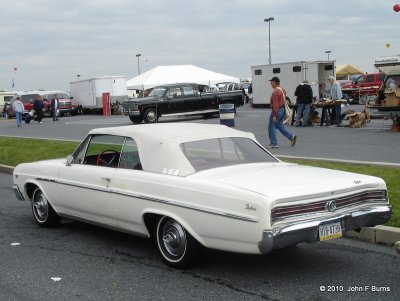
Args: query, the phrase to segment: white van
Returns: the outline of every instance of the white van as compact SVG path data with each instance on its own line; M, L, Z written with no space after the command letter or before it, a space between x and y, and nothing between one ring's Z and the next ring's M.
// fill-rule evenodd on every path
M12 91L2 90L0 90L0 116L2 112L5 104L6 103L10 104L12 99L15 97L16 97L17 93Z

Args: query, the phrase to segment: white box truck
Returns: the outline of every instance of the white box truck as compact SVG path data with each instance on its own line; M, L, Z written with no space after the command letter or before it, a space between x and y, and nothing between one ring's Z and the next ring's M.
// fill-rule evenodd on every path
M268 107L270 102L270 97L272 92L272 88L269 81L273 77L279 77L281 85L286 91L286 95L294 105L296 99L294 95L295 90L299 83L300 83L307 79L313 90L313 96L318 100L323 96L324 84L328 84L328 76L335 76L335 61L299 61L297 62L292 62L275 64L261 65L251 67L252 76L253 104L254 107Z
M126 76L103 76L89 79L75 81L70 83L70 93L74 100L74 103L85 111L102 110L103 106L103 98L102 100L103 93L110 93L110 102L112 111L117 111L123 101L127 100L128 98L126 83Z

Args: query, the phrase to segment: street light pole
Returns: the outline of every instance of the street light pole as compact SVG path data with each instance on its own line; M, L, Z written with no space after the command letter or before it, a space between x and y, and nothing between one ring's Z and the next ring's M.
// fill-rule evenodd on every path
M136 54L136 55L138 62L138 73L140 76L140 66L139 59L141 55L142 54Z
M329 60L329 56L332 51L329 50L327 51L324 52L328 55L328 62Z
M272 17L264 19L264 22L268 22L268 37L269 53L269 64L271 64L271 49L270 32L270 25L271 21L274 21L274 17Z

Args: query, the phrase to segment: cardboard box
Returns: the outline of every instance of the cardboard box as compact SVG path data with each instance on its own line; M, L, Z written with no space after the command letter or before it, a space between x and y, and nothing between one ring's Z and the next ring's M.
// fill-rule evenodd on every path
M366 126L367 118L366 113L364 112L357 112L350 114L346 115L346 119L347 117L349 120L349 127L354 128L359 128L364 127Z
M386 98L385 99L382 103L383 106L390 107L399 107L400 105L400 89L397 89L393 91L385 91Z

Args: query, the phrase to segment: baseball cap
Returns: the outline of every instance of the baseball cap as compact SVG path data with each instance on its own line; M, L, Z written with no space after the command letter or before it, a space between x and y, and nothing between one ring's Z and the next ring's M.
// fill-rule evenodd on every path
M274 77L268 81L273 81L279 84L280 83L280 79L277 77Z

